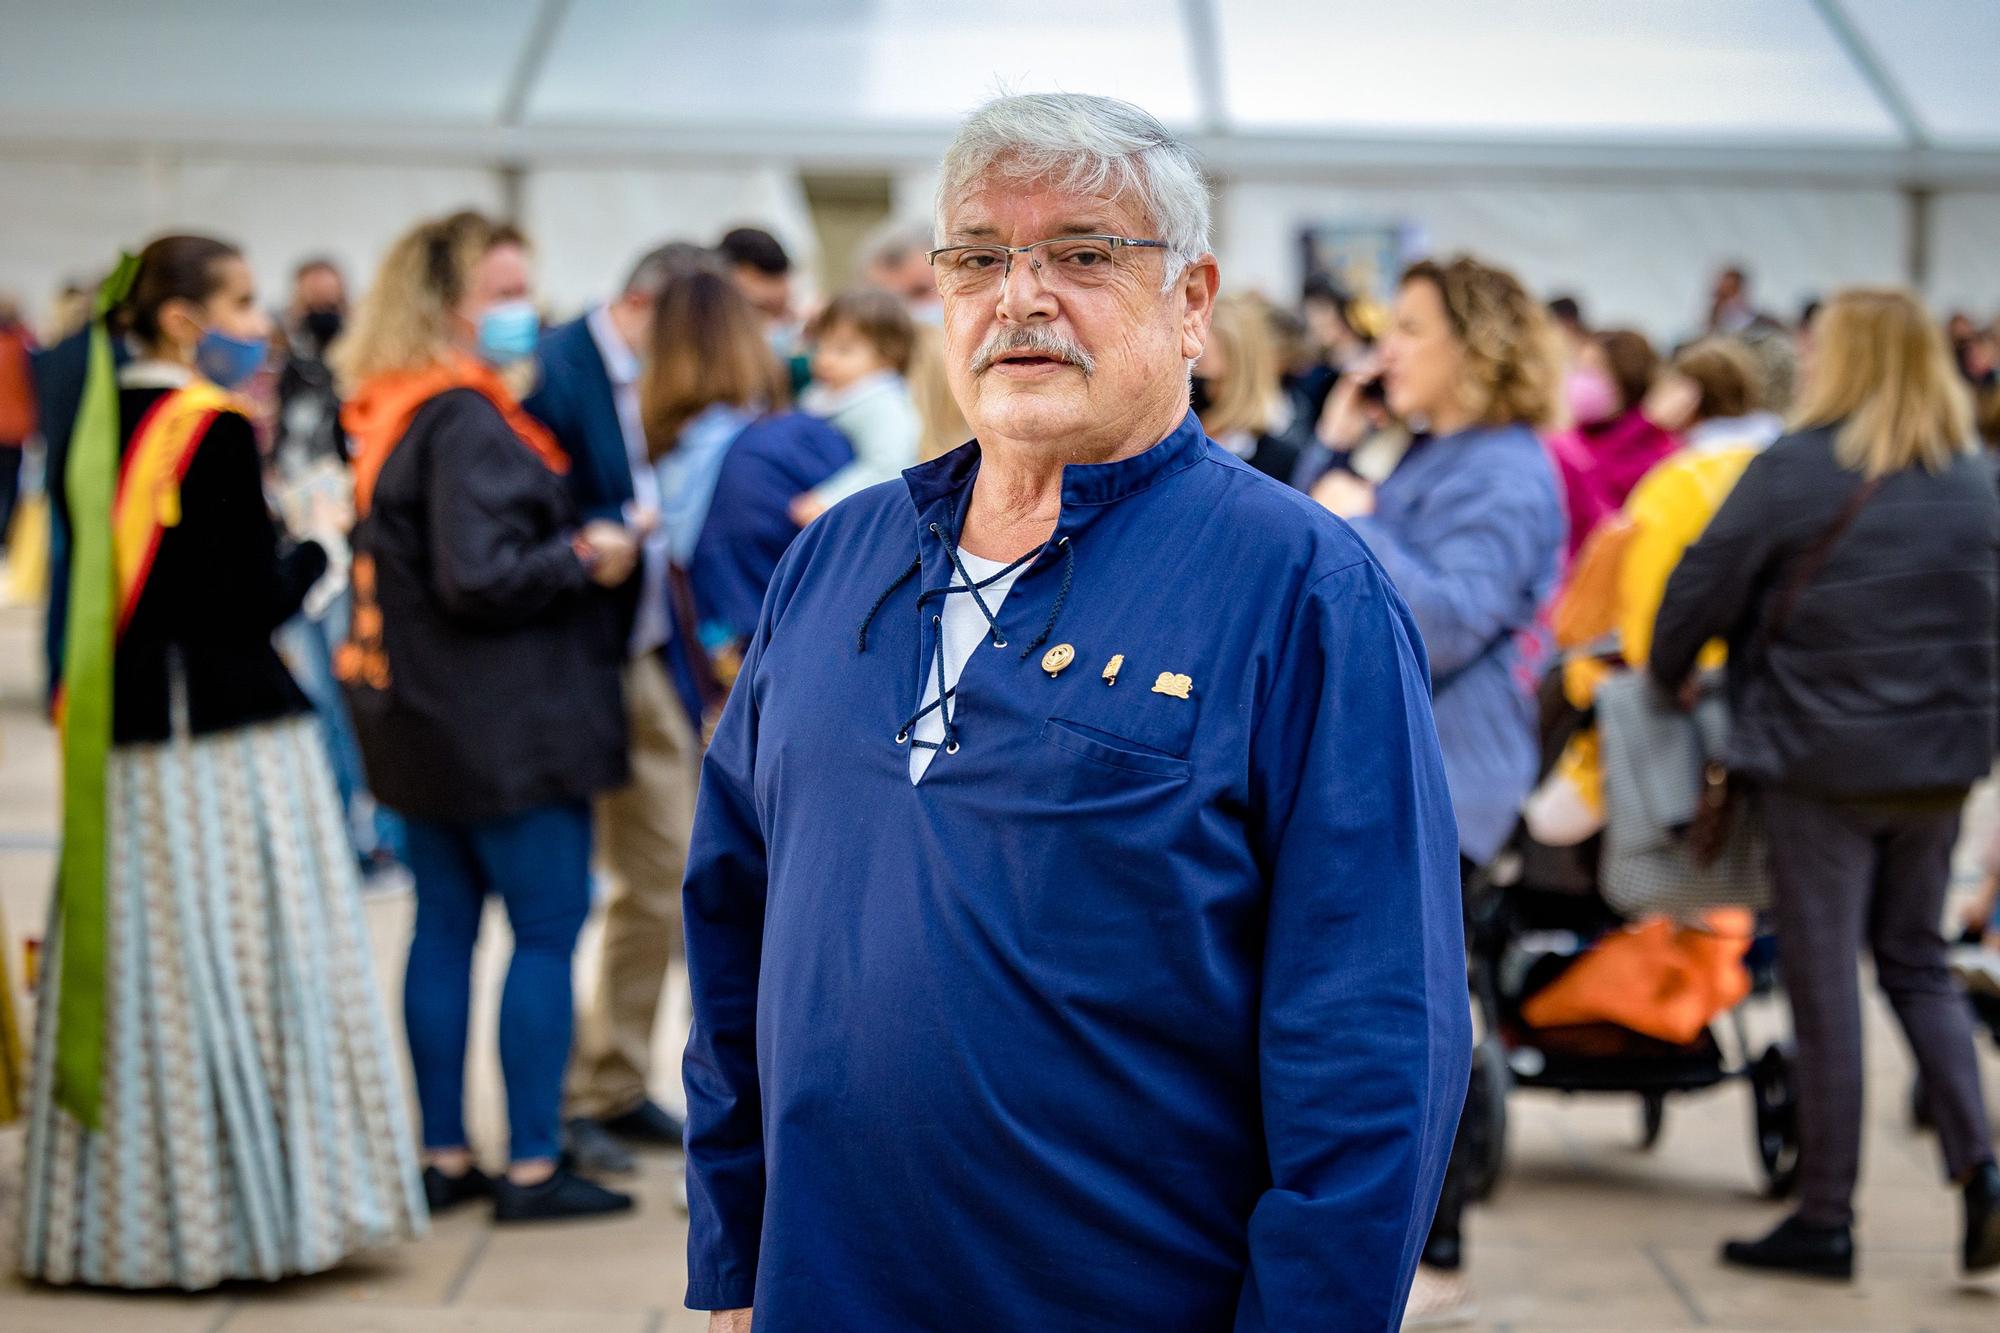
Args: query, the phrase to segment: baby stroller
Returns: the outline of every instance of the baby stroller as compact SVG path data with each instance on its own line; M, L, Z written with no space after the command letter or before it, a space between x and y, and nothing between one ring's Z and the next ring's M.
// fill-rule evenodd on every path
M1650 1149L1659 1139L1669 1098L1740 1080L1749 1086L1752 1153L1767 1195L1786 1198L1795 1186L1798 1160L1795 1084L1789 1043L1778 1040L1755 1050L1740 1004L1709 1022L1690 1043L1672 1043L1610 1022L1536 1028L1523 1017L1523 1007L1582 957L1592 944L1627 925L1597 892L1598 838L1568 848L1537 844L1522 825L1499 856L1466 886L1466 924L1469 981L1483 1036L1475 1054L1467 1117L1470 1197L1488 1196L1505 1170L1507 1093L1514 1087L1635 1096L1639 1110L1638 1143ZM1562 704L1559 685L1543 714L1546 766L1587 718ZM1753 996L1773 989L1773 942L1759 937L1745 958Z

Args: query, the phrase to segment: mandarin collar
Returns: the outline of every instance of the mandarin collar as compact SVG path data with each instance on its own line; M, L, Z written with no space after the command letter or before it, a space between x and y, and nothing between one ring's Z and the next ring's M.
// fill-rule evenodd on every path
M1062 502L1066 512L1077 507L1110 505L1147 489L1198 462L1206 453L1207 441L1196 415L1191 410L1167 436L1139 454L1109 463L1064 465L1062 483ZM940 501L966 491L978 472L981 445L975 439L936 459L905 470L903 476L919 515Z

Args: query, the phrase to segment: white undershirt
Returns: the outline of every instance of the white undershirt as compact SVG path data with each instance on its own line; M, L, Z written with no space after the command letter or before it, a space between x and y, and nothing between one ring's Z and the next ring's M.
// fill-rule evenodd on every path
M983 644L991 644L991 630L969 592L955 592L942 599L942 611L929 611L936 603L928 603L923 638L927 651L923 668L924 690L920 703L928 705L940 697L936 654L928 623L929 614L941 615L946 677L943 689L955 689L972 653ZM1001 605L1022 571L1018 568L1005 577L980 589L978 594L997 618ZM942 710L932 709L916 722L913 739L942 744L944 729ZM1009 562L986 560L961 550L958 555L976 583L998 574ZM912 785L919 783L938 750L911 745L910 770ZM954 569L951 580L952 586L963 587Z

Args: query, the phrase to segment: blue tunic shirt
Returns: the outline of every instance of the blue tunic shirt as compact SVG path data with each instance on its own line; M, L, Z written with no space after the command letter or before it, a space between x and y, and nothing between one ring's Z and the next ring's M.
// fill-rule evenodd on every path
M781 563L705 766L684 899L695 1021L687 1055L691 1307L755 1307L759 1331L1394 1329L1429 1224L1464 1094L1470 1044L1454 829L1418 633L1380 568L1342 523L1205 440L1192 414L1160 444L1127 461L1066 468L1057 532L1022 573L953 695L952 742L914 787L904 733L936 638L939 604L980 456L975 443L842 503L802 534ZM1074 661L1051 675L1043 654L1066 643Z

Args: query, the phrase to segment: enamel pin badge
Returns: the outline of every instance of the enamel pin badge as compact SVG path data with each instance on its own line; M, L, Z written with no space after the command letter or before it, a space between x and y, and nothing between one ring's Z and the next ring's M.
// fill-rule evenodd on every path
M1162 672L1157 677L1152 687L1152 692L1186 700L1190 698L1192 684L1190 675Z
M1107 686L1115 685L1125 660L1123 654L1116 654L1109 661L1103 670L1102 677Z
M1075 657L1075 651L1072 645L1065 643L1054 646L1045 653L1041 660L1041 668L1053 678L1072 663Z

